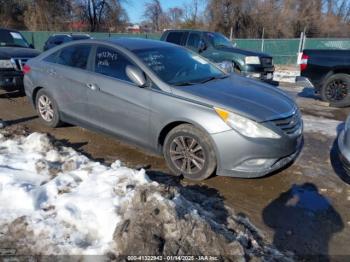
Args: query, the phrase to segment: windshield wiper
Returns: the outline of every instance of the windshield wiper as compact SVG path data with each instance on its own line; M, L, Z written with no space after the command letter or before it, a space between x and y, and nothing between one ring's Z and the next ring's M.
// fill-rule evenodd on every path
M197 83L189 82L181 82L173 84L175 86L188 86L196 84Z
M205 79L199 82L202 84L213 80L228 78L227 77L230 75L223 75L221 76L213 76Z

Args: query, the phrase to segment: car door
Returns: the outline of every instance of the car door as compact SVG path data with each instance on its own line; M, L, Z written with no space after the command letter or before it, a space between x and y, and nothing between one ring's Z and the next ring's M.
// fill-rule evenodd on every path
M55 89L51 88L54 93L55 99L64 118L72 119L74 123L87 122L89 118L87 111L87 85L89 73L86 71L90 55L90 51L92 50L92 46L88 44L79 44L75 45L71 45L61 49L57 55L55 63L47 63L47 72L51 77Z
M149 145L149 127L151 90L147 88L141 88L135 85L127 76L125 70L127 65L134 65L121 51L109 46L99 45L95 47L93 66L93 71L89 78L89 85L90 89L87 92L89 113L92 121L100 128L108 132L125 138L137 144L145 146Z

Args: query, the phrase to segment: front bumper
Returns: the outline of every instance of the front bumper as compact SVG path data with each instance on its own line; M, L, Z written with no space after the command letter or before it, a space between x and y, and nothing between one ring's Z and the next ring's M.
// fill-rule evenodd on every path
M217 152L217 160L218 162L217 175L235 177L250 178L261 177L276 170L278 170L285 166L296 158L301 150L303 145L303 136L301 135L294 137L287 137L276 140L272 139L252 139L243 137L233 130L212 135ZM257 164L247 164L254 162Z
M19 71L0 71L0 88L7 90L7 91L18 90L18 89L23 87L23 73Z
M274 66L265 67L260 65L246 65L246 67L243 73L246 77L248 77L256 79L267 82L272 82L273 80L273 75L275 70Z

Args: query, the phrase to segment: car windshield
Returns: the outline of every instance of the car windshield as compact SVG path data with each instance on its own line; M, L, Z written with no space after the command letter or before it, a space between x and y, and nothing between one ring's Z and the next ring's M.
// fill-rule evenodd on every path
M233 47L234 45L230 40L221 34L219 33L206 33L207 38L210 43L215 47Z
M4 30L0 30L0 47L21 47L28 48L29 46L28 42L24 39L24 38L19 32L15 32Z
M178 47L163 47L161 48L143 49L134 51L135 54L163 81L171 85L182 85L184 86L193 84L202 83L218 78L226 77L226 74L215 66L194 52Z

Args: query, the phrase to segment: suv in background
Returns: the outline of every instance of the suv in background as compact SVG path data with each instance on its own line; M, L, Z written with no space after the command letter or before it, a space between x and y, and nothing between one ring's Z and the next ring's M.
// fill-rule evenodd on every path
M21 33L15 30L0 28L0 88L4 89L8 91L12 91L23 90L23 66L27 61L27 60L36 56L40 54L40 52L34 49L33 45L29 44L26 40Z
M228 73L234 71L240 73L245 76L269 82L272 82L274 70L273 60L270 55L263 53L245 50L234 47L236 46L227 38L219 33L194 30L167 30L161 35L161 40L184 46L200 54L218 65Z
M51 36L50 36L44 45L44 51L45 51L61 44L73 41L80 40L91 39L91 36L87 34L55 34Z

